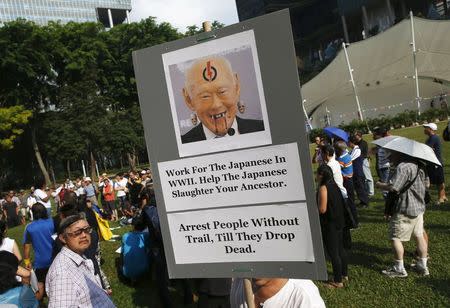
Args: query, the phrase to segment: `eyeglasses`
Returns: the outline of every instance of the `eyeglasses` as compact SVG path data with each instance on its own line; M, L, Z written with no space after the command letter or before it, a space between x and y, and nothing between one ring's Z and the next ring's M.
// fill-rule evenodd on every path
M78 237L83 233L87 234L91 234L92 232L92 228L89 226L88 226L84 228L81 228L73 232L67 232L66 234L73 238Z

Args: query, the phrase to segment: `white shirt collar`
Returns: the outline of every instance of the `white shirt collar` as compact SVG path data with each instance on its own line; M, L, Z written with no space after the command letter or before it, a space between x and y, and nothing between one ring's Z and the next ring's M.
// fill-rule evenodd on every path
M217 137L217 135L209 130L205 125L202 125L203 130L207 140L213 139ZM235 132L234 136L237 135L239 135L239 131L238 130L236 118L235 118L231 127L232 128L233 128ZM226 135L222 137L232 137L227 134ZM219 138L221 137L220 135Z

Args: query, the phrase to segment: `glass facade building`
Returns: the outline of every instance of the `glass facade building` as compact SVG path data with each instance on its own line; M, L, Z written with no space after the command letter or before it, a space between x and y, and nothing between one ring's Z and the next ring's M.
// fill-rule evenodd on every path
M0 24L20 18L32 21L40 25L45 25L50 21L58 21L65 23L72 21L77 22L102 22L106 27L110 27L116 24L122 23L128 21L128 13L131 9L131 0L0 0Z

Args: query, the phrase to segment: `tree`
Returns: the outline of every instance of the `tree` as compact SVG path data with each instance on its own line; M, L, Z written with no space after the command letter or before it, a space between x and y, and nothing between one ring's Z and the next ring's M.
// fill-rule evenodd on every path
M37 164L29 156L21 155L22 161L16 160L12 152L2 158L2 167L8 165L13 170L23 167L23 157L26 157L27 170L34 170L38 166L49 184L50 180L45 162L50 166L65 166L70 175L70 161L87 158L90 163L92 176L95 172L95 159L108 157L113 164L120 157L128 157L130 165L134 168L139 154L146 150L131 53L139 49L177 39L183 36L168 23L157 24L154 18L149 18L138 23L119 25L106 32L102 25L94 23L50 23L46 26L41 26L22 20L6 23L0 29L0 107L8 107L22 105L34 115L26 127L30 131L21 139L20 146L21 153L28 154L26 143L31 144ZM9 179L16 181L17 177L10 172Z
M105 81L101 86L102 95L106 96L110 104L110 110L109 121L113 127L112 131L114 132L104 144L108 145L104 151L109 153L109 155L113 155L112 151L117 151L120 157L125 154L128 158L129 163L132 169L135 169L137 157L137 153L145 149L144 130L143 132L142 118L140 112L132 59L132 51L169 41L178 39L182 37L170 24L166 23L157 24L154 18L149 18L138 23L126 24L120 25L107 32L102 33L102 38L107 45L111 56L111 60L102 62L103 67L102 70L109 73L104 75Z
M30 110L26 110L23 106L14 106L6 108L0 108L0 150L9 150L13 148L14 144L14 140L24 132L23 126L28 123L30 116L31 118L32 113Z
M75 161L80 159L85 154L84 141L77 128L75 127L70 119L73 116L63 111L54 111L45 113L45 119L42 126L42 135L46 136L46 141L44 144L44 149L48 156L53 161L61 160L64 164L66 168L67 176L71 179L71 169L70 165L71 161Z
M56 75L54 70L52 70L52 52L53 50L51 33L44 27L39 27L33 23L19 20L4 24L0 29L0 100L3 106L9 106L22 105L27 109L32 111L34 116L30 122L32 148L33 148L39 166L48 184L50 183L50 177L43 161L39 146L39 142L36 137L36 128L40 120L40 115L49 107L56 88L55 79Z

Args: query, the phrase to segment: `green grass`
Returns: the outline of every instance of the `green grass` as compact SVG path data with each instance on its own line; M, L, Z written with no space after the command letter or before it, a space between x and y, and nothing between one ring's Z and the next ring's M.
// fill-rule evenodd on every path
M369 208L360 210L361 227L353 232L353 248L349 257L349 271L350 281L348 287L338 290L329 290L324 288L321 283L317 282L322 296L328 307L450 307L450 263L447 258L450 251L450 205L428 207L425 216L425 226L430 238L429 252L430 256L429 265L431 275L427 277L420 277L410 270L408 278L401 279L391 279L382 275L381 270L390 265L393 259L393 255L387 236L387 224L383 218L383 203L381 195L378 191ZM102 242L101 246L104 263L102 267L109 278L113 289L113 300L118 307L161 307L156 292L156 282L154 276L150 275L135 286L130 286L119 279L116 269L116 259L120 256L114 252L120 246L120 242ZM394 130L393 134L405 136L423 142L425 138L422 127ZM450 161L450 142L443 142L443 156L446 161L445 172L447 183L450 183L449 165ZM415 250L414 241L405 244L405 265L408 270L412 258L411 253ZM177 307L182 307L181 300L181 287L176 283L176 290L172 294ZM23 226L9 230L9 236L21 241ZM130 228L121 228L112 232L121 236ZM435 201L437 194L436 190L432 188L431 193ZM439 123L440 134L445 123ZM331 265L328 270L331 274ZM367 136L368 142L371 137Z

